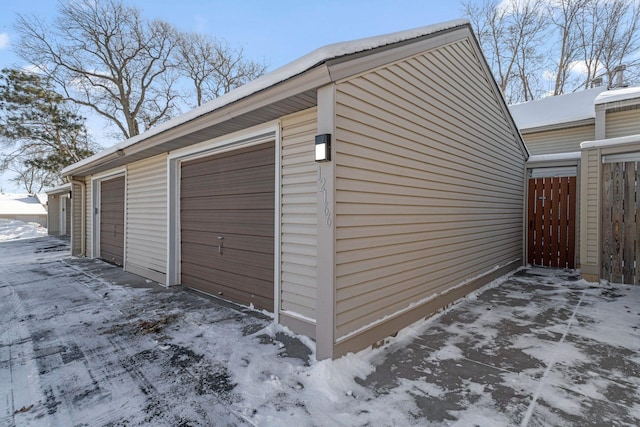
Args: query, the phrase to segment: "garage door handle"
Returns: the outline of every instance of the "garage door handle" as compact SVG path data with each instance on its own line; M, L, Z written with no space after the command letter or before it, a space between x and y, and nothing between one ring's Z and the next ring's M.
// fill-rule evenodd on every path
M223 254L223 241L224 237L222 236L218 236L219 245L218 246L218 250L219 254Z
M116 237L116 227L118 226L114 225L113 228L113 237Z

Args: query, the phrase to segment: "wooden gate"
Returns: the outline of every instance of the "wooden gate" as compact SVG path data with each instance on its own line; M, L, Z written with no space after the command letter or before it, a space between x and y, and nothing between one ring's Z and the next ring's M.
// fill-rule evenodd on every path
M614 283L635 284L640 284L640 162L631 162L609 163L603 164L602 199L602 258L601 279L607 280Z
M561 268L575 268L575 235L576 225L575 221L576 199L576 177L555 177L551 178L529 178L528 191L528 263L534 265Z

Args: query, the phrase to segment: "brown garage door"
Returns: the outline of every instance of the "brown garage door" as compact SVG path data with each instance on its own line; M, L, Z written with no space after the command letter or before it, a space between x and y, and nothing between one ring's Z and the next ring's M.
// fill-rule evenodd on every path
M67 197L66 199L65 197L64 217L65 225L65 235L70 235L71 233L71 199Z
M181 225L181 284L242 304L273 311L274 226L275 152L273 143L268 143L181 163L180 205Z
M124 242L124 205L125 183L124 177L101 181L100 206L100 258L120 266L123 266Z

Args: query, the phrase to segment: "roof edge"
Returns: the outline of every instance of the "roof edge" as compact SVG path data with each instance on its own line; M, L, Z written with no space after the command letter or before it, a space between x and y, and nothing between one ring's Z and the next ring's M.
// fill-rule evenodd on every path
M89 170L93 165L98 166L124 155L123 150L155 136L176 128L181 125L218 110L305 73L318 66L330 60L386 46L419 38L442 31L470 25L467 19L457 19L427 26L376 36L326 45L311 52L232 91L201 106L191 110L113 146L67 167L62 170L63 177L76 174L81 170Z
M594 125L595 123L595 117L591 118L587 118L579 120L557 123L555 123L520 129L521 133L525 135L533 133L574 128L579 127Z
M71 188L71 183L65 183L67 184L60 185L60 186L45 190L43 192L47 194L52 194L59 193L70 190Z
M533 163L562 161L566 161L581 160L581 151L576 152L560 153L553 154L535 155L530 156L527 163Z
M585 141L580 144L581 149L585 149L605 147L620 146L628 145L633 144L640 143L640 134L632 135L614 138L590 141Z

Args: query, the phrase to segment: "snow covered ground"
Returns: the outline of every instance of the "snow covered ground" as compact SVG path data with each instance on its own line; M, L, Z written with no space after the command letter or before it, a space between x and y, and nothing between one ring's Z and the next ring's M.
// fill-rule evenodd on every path
M45 236L47 235L47 229L36 223L26 223L18 220L0 219L0 242L5 241L27 239Z
M114 426L118 425L169 426L483 426L640 425L640 286L593 286L570 273L541 269L524 270L484 288L438 315L403 330L382 348L366 350L334 361L315 361L312 341L294 335L258 313L231 308L185 289L165 289L95 260L69 258L67 242L52 237L0 241L0 425L59 426ZM0 234L28 236L5 227Z

